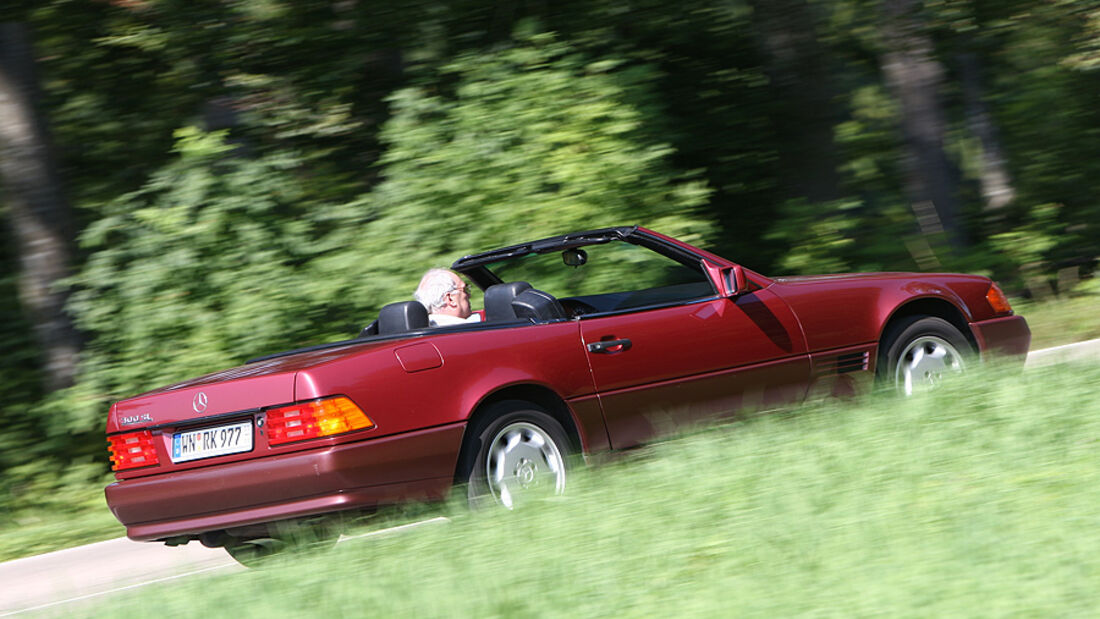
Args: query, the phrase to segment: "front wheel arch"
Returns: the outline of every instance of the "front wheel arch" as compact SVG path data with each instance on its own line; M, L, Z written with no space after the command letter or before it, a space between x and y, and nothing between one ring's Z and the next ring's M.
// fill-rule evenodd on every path
M965 337L972 351L978 351L978 344L969 325L967 317L960 308L950 301L940 297L925 297L911 300L895 308L884 324L879 334L880 351L891 332L896 330L899 323L910 321L915 318L928 317L935 317L946 321Z

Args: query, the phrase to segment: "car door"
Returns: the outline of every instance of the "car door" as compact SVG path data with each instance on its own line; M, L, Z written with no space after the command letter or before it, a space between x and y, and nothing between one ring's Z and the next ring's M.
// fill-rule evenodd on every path
M763 288L734 297L707 298L664 307L604 315L581 317L581 333L613 448L631 447L655 436L688 428L696 424L745 410L767 410L798 402L805 396L810 374L810 363L799 322L783 300Z

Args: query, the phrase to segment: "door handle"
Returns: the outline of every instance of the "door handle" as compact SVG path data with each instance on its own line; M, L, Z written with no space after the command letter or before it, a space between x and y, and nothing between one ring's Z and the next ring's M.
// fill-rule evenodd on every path
M603 353L605 354L619 352L627 350L633 345L630 339L615 339L613 340L603 340L587 344L588 351L594 353Z

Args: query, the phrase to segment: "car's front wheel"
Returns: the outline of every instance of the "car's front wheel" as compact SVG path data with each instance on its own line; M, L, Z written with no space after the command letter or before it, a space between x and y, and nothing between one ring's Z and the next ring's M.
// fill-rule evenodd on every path
M515 401L506 401L498 404L477 419L468 431L468 437L459 466L459 481L465 481L470 506L477 508L488 503L497 503L509 509L536 498L557 495L564 491L570 464L570 444L562 426L546 412L528 403Z
M894 386L900 394L908 396L934 387L946 378L965 371L969 357L974 353L970 344L960 331L944 319L928 316L914 316L894 325L883 341L879 359L879 377L885 382Z

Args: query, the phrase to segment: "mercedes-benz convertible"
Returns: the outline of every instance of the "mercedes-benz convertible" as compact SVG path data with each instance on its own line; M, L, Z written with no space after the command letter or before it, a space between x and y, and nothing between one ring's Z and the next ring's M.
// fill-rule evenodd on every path
M1023 359L1031 333L993 281L976 275L899 273L769 277L691 245L640 227L618 227L567 234L467 256L454 262L451 269L483 291L482 321L430 328L426 308L412 299L387 305L357 337L251 360L243 365L127 398L111 406L106 429L116 481L106 488L107 502L132 539L181 544L195 539L246 560L292 523L307 523L402 502L442 500L457 487L473 502L498 503L509 508L534 495L564 491L571 469L589 455L636 446L657 437L732 416L793 406L809 397L845 396L866 390L875 380L904 396L932 386L993 355Z

